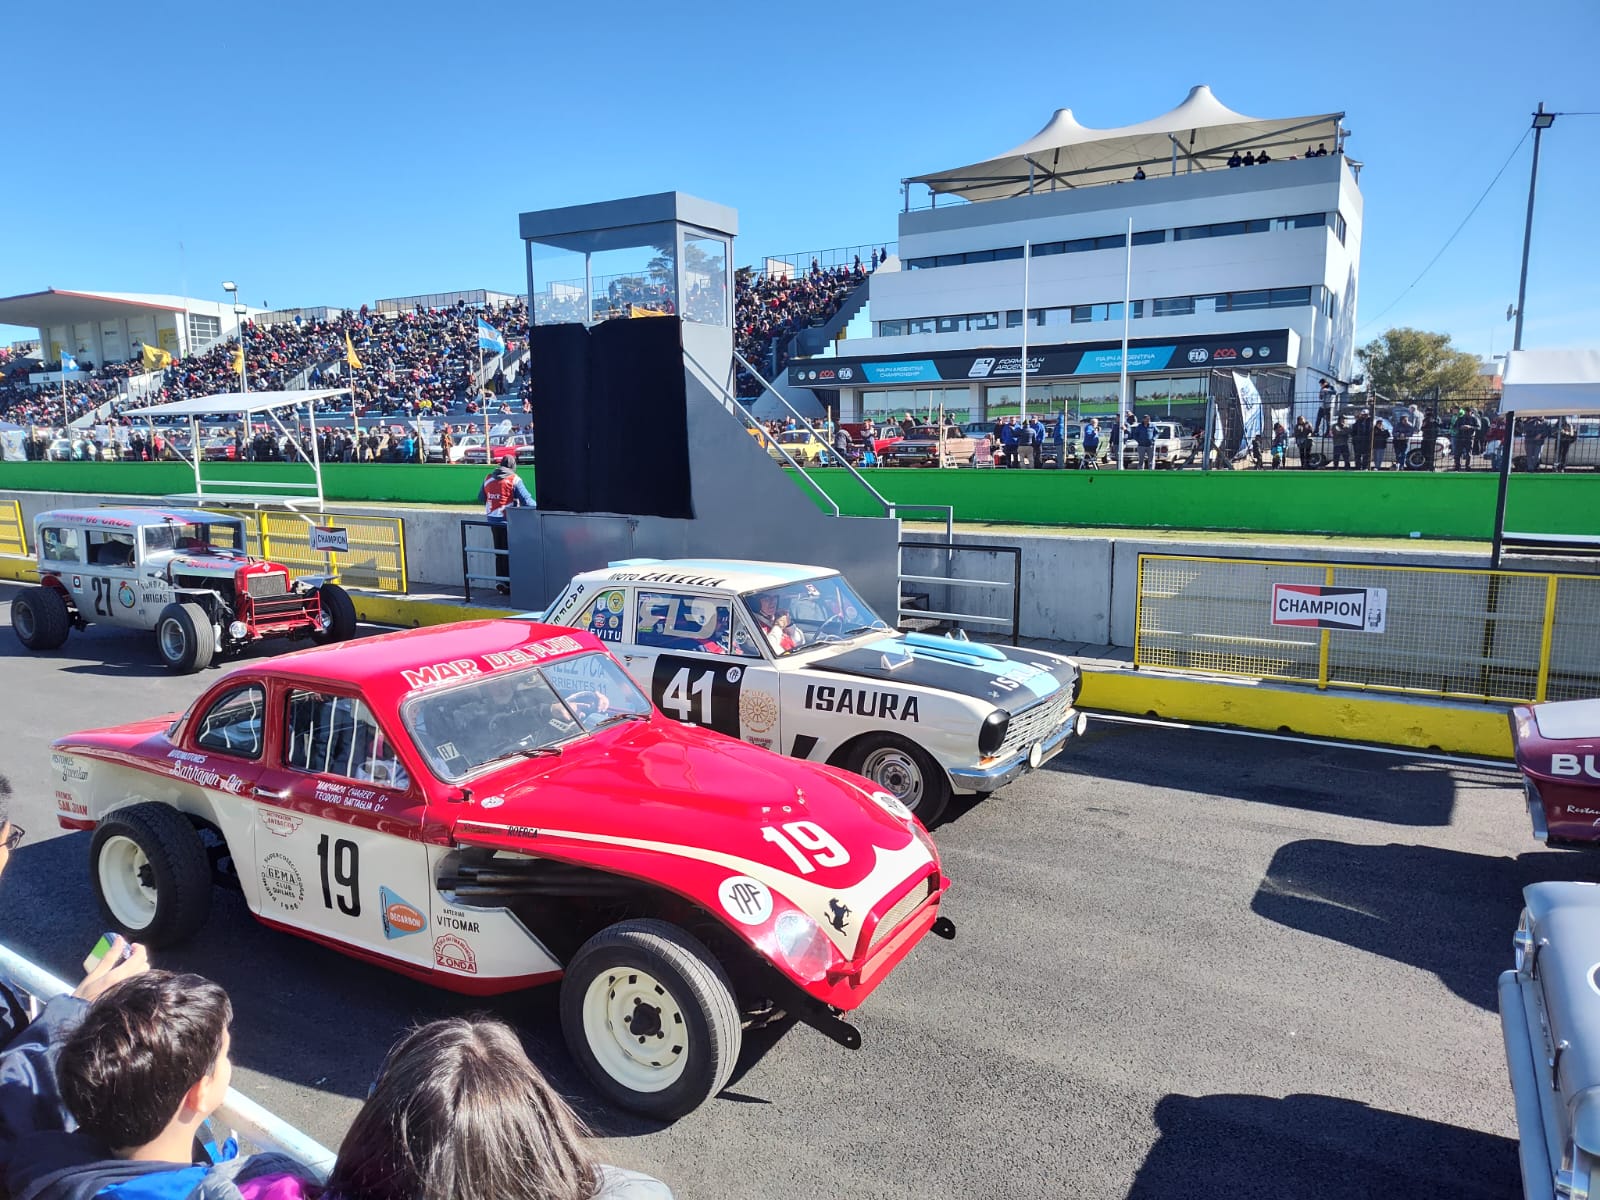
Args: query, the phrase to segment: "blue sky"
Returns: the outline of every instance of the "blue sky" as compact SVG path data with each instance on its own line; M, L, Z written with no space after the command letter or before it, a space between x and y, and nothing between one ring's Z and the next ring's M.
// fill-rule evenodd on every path
M1513 148L1537 100L1558 111L1600 111L1600 75L1592 69L1600 16L1595 0L1552 0L1532 10L1473 1L1201 6L1156 1L1140 5L880 3L857 5L656 4L451 6L394 0L382 7L324 4L120 6L89 0L60 28L35 20L31 52L9 54L3 84L12 157L0 198L0 296L53 287L220 295L219 281L236 278L251 305L350 305L384 296L477 287L522 290L518 211L675 188L735 206L742 221L737 260L894 238L900 178L987 157L1029 137L1061 106L1090 126L1115 126L1161 114L1203 82L1229 107L1257 117L1344 110L1366 200L1359 340L1397 323L1449 332L1464 350L1508 349L1532 139L1437 266L1376 322L1441 246ZM1600 235L1592 214L1600 191L1600 116L1562 118L1544 138L1524 344L1600 347ZM29 334L0 326L0 342Z

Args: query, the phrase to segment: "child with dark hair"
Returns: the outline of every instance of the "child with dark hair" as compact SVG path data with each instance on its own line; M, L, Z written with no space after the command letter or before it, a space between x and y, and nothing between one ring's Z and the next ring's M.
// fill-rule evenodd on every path
M529 1059L515 1033L498 1019L456 1019L440 1020L414 1030L395 1044L341 1145L323 1200L416 1200L425 1196L456 1200L671 1200L671 1190L650 1176L596 1163L586 1144L587 1130Z

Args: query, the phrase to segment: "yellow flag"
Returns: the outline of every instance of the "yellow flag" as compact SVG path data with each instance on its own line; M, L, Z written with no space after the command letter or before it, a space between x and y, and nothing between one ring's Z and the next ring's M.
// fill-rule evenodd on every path
M161 347L144 344L142 348L142 361L145 372L151 372L171 365L173 361L172 355Z
M235 346L230 363L230 369L243 375L245 368L244 354L242 346Z
M350 334L347 331L346 337L347 352L345 358L347 365L353 370L361 370L362 364L353 346Z

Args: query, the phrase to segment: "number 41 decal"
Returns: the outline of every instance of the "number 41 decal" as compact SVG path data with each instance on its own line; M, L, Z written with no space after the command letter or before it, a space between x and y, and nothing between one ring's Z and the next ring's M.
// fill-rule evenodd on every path
M817 866L832 867L847 864L850 857L846 849L821 826L812 821L793 821L778 827L767 826L762 829L763 839L777 845L788 857L802 875L812 874Z

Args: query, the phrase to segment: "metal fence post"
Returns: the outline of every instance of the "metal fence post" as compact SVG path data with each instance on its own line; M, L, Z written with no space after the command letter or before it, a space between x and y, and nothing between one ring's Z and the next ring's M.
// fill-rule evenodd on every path
M1317 688L1325 691L1329 684L1329 670L1331 629L1325 627L1320 631ZM1325 586L1333 587L1335 580L1335 568L1330 565L1325 569Z
M1550 574L1547 581L1541 640L1534 698L1535 702L1542 702L1546 699L1555 620L1558 577Z

